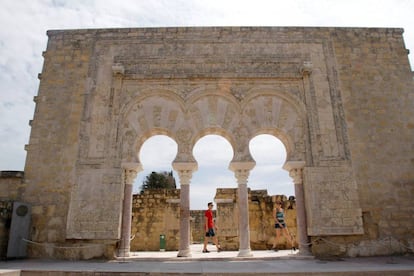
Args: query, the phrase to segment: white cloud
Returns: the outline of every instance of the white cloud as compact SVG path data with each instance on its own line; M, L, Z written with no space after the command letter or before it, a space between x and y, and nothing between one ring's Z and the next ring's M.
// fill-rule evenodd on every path
M33 118L34 104L32 100L37 93L39 83L37 76L42 70L43 59L41 54L46 48L47 40L46 31L50 29L141 27L180 26L316 26L371 27L401 27L405 29L404 37L407 48L414 51L414 0L352 0L342 1L320 0L300 0L296 1L266 0L247 1L233 0L196 0L192 1L182 0L159 0L145 1L127 0L121 1L99 0L18 0L2 0L0 14L0 79L0 170L23 170L25 158L24 144L28 144L30 129L27 122ZM276 154L272 146L261 142L250 149L258 165L250 175L250 183L262 187L274 186L281 190L290 184L290 179L280 167L285 158L284 153ZM226 170L233 153L231 148L226 145L227 141L218 139L214 147L200 145L194 155L198 155L200 180L194 177L194 186L207 180L217 179L212 170L215 165ZM140 175L159 167L166 169L170 168L169 160L157 165L157 159L171 160L176 153L176 149L171 152L163 151L156 155L144 153L142 158L145 170ZM215 159L204 160L203 156L212 151ZM267 164L276 164L278 168L268 170ZM413 65L413 54L409 54L410 60ZM230 178L219 180L227 183ZM168 144L167 148L172 149L172 144ZM204 175L204 169L209 173Z

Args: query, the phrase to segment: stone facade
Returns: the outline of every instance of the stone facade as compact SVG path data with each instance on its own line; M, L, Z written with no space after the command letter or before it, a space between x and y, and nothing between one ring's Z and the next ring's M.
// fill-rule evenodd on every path
M375 255L410 251L414 245L414 204L412 197L414 187L413 140L414 135L413 78L403 40L403 29L266 27L212 27L208 28L158 28L136 29L62 30L49 31L38 93L25 166L25 179L20 200L32 204L32 241L50 246L41 248L31 247L30 257L88 258L102 256L111 257L116 253L121 256L128 254L131 217L132 180L141 169L138 153L144 141L155 134L168 135L178 143L178 153L172 165L180 177L180 256L187 256L190 237L189 193L192 173L198 168L191 151L197 140L207 134L221 135L229 141L235 153L230 165L238 184L238 207L242 220L239 224L239 256L250 256L249 210L247 190L249 173L255 164L248 150L249 141L258 134L273 134L284 143L287 153L286 167L295 185L299 247L301 252L308 253L307 242L312 241L311 253L322 255ZM399 246L385 251L380 249L384 239L392 238ZM59 249L74 245L75 255Z

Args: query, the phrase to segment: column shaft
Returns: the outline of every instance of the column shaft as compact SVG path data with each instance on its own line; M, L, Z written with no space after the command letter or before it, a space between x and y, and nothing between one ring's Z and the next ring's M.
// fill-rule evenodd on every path
M191 162L174 162L173 167L178 173L180 180L180 185L181 189L180 194L180 239L178 257L191 257L190 244L190 183L192 176L193 171L197 170L197 163Z
M181 183L180 202L180 245L178 255L178 257L187 257L191 256L190 247L190 190L190 185Z
M130 253L130 245L131 227L132 205L132 184L127 184L126 182L124 190L123 213L122 214L121 239L120 244L118 251L118 256L121 257L128 257Z
M248 192L247 183L249 174L255 165L255 162L245 161L247 162L231 162L229 168L229 169L233 171L237 180L238 186L238 199L239 221L239 250L238 257L249 257L254 255L251 253L250 244L249 215Z
M139 163L123 163L124 171L124 195L122 212L121 233L121 238L120 243L118 249L118 257L128 257L130 254L130 239L131 235L132 205L133 182L136 177L137 173L143 169Z
M238 256L243 257L252 256L250 246L250 238L249 221L248 198L248 193L247 184L238 184L238 193L239 223L239 252Z
M295 190L296 201L297 217L298 236L299 250L299 254L304 255L310 255L309 247L308 242L307 230L306 213L304 201L304 197L303 184L301 183L296 183L294 184Z

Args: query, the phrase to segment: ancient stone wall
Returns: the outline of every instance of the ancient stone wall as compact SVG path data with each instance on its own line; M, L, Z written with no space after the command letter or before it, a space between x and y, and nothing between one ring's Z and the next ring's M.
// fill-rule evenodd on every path
M193 162L192 147L202 135L217 134L226 138L234 148L234 162L250 162L249 141L256 135L265 133L278 137L286 146L288 162L300 161L305 165L296 179L303 186L308 226L306 232L314 242L311 252L323 255L373 255L406 252L414 247L414 203L412 199L414 178L412 141L414 136L413 80L401 29L389 28L376 29L370 28L235 27L175 28L68 30L49 31L38 95L34 99L36 105L27 153L22 201L32 204L32 240L42 244L61 245L92 244L90 248L77 250L78 258L110 257L120 239L125 185L124 165L139 164L139 149L146 139L157 134L168 135L178 143L177 162ZM31 247L29 256L71 258L70 252L50 246L46 249ZM393 247L383 250L383 240L393 238ZM229 227L226 237L235 236ZM254 233L261 240L262 234Z
M13 205L13 201L17 201L20 200L21 196L24 176L24 172L18 171L0 171L0 259L6 258L7 249L9 233L10 229L12 212Z
M160 250L160 235L165 235L166 239L166 250L178 250L179 235L180 197L180 190L178 189L170 190L160 189L158 190L147 190L142 193L133 196L133 200L132 215L133 215L131 232L132 236L131 247L131 251L156 250Z
M179 217L180 213L179 202L180 190L160 190L149 190L133 196L133 215L131 251L142 251L147 250L156 251L160 249L160 235L166 235L166 250L178 250L179 234ZM296 218L296 208L294 199L289 201L286 196L279 195L269 196L266 190L249 191L249 207L251 248L256 251L271 248L275 237L274 220L272 214L275 201L281 201L285 203L285 215L288 228L293 237L297 237ZM220 245L227 250L237 251L239 247L237 201L237 189L216 189L215 201L217 205L214 215L218 228L217 233ZM191 243L200 244L204 241L204 210L191 210ZM277 245L281 249L292 248L286 239L282 238ZM294 245L297 247L297 240Z
M21 200L23 189L24 172L20 171L0 171L0 200L4 199L9 200Z

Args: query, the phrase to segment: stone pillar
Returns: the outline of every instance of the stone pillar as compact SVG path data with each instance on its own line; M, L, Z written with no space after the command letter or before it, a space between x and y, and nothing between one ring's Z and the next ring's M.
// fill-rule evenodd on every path
M124 196L122 212L121 234L121 238L118 250L118 257L129 257L130 253L130 244L131 230L132 208L132 204L133 182L136 177L138 172L142 171L142 166L138 163L126 163L121 165L124 170Z
M289 161L285 163L283 168L289 171L289 176L293 179L295 188L296 205L297 213L298 242L299 246L299 255L311 255L308 245L309 241L307 233L307 228L306 215L304 194L303 181L303 168L305 165L305 161Z
M197 170L197 163L189 163L173 162L173 169L178 173L180 181L180 238L179 251L177 257L191 257L190 244L190 239L191 235L190 228L190 183L193 172Z
M237 180L238 186L238 199L239 221L239 250L238 257L249 257L254 255L251 253L250 244L249 215L248 200L248 195L247 182L250 171L255 166L255 162L232 162L228 168L233 171Z

